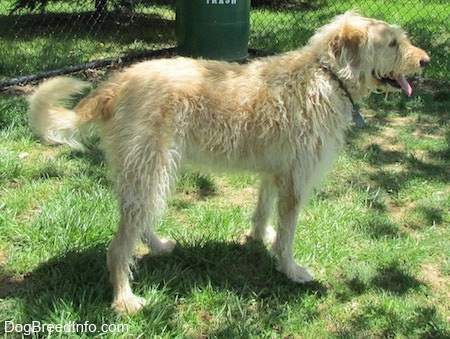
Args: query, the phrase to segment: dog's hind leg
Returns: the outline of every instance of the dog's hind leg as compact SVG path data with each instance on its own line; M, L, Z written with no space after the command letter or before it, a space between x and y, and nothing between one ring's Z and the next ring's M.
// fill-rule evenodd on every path
M313 280L313 277L306 267L304 267L296 263L293 254L293 248L296 226L300 209L301 202L301 198L295 194L294 186L292 180L285 180L284 182L280 182L278 187L279 197L278 205L279 223L275 242L273 245L272 249L278 260L278 265L277 269L281 272L287 275L288 278L298 283L305 283Z
M125 167L118 176L117 187L121 217L117 233L109 246L108 255L108 263L114 295L113 307L116 311L133 314L140 310L145 304L145 300L133 294L130 284L130 265L132 264L133 252L136 243L140 236L148 237L148 243L157 252L167 251L173 247L175 243L160 239L152 232L151 227L159 218L165 207L165 200L170 190L170 182L174 180L170 177L175 169L175 161L165 152L143 152L146 154L136 154L124 161Z
M176 178L176 174L179 160L179 153L175 150L170 150L165 153L165 158L158 170L154 175L153 179L153 183L156 187L155 204L157 204L153 211L154 218L152 223L147 223L142 233L142 241L152 250L153 254L159 254L170 253L173 249L176 243L172 240L158 237L153 229L154 222L157 221L164 211L166 204L166 200L170 194Z
M252 228L246 233L246 237L254 239L259 241L272 243L275 239L276 233L272 226L268 226L269 220L273 212L276 197L277 193L277 189L274 176L270 175L262 176L257 206L252 218Z
M116 312L134 314L147 304L144 299L133 294L130 283L130 277L131 273L130 269L134 248L136 241L139 237L140 231L139 229L129 224L130 219L126 216L122 216L119 224L119 228L114 238L111 242L109 246L107 258L108 267L110 272L111 282L113 286L113 294L114 296L113 307Z
M157 255L166 253L170 253L176 245L175 241L170 239L158 237L154 231L151 225L147 225L143 232L142 239L147 246L151 249L153 254Z

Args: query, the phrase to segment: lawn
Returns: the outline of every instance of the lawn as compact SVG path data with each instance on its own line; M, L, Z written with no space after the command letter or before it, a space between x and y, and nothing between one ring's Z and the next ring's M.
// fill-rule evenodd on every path
M133 289L149 301L149 306L135 317L119 317L110 310L111 292L105 262L105 253L118 221L116 203L101 153L94 151L82 154L63 147L48 147L35 140L26 124L26 97L2 93L0 97L1 120L0 215L0 322L55 324L88 323L94 326L127 324L127 332L115 333L116 337L272 337L369 337L442 338L450 336L450 229L449 172L450 142L448 89L426 88L410 99L394 96L386 100L374 97L361 108L368 125L364 130L350 129L347 144L330 176L302 214L295 242L295 258L311 267L316 276L316 282L303 286L295 285L274 269L274 263L262 244L239 245L239 238L249 226L257 188L257 178L249 174L214 175L185 168L168 211L158 229L160 233L176 239L179 243L173 254L164 257L144 256L143 248L139 248ZM83 329L72 337L88 335Z
M4 0L0 5L0 48L3 52L0 67L0 83L11 78L44 72L107 58L118 58L176 46L174 0L152 0L150 6L143 0L135 1L135 12L114 10L113 3L127 3L128 0L110 0L110 14L102 21L97 21L92 17L93 5L91 0L72 1L58 0L47 1L46 12L22 10L10 13L16 0ZM364 15L374 17L401 25L407 30L413 42L429 52L433 61L425 72L425 76L440 80L448 81L450 70L450 33L448 27L448 13L450 13L450 2L441 0L423 1L418 7L412 2L397 0L384 3L374 0L333 1L330 5L325 0L304 1L312 3L312 7L253 7L250 12L250 37L249 46L254 49L272 52L281 52L293 49L303 45L318 27L326 23L334 16L350 9L357 9ZM298 0L285 0L285 2L303 2ZM24 3L34 0L20 0Z
M102 153L96 150L80 153L65 147L50 147L42 144L31 134L26 117L26 94L33 87L15 88L0 92L0 330L8 338L18 338L34 329L36 337L45 337L53 330L52 337L179 338L450 338L450 89L443 83L420 78L414 82L415 94L411 99L402 95L374 96L363 103L361 110L368 125L363 129L350 128L345 145L330 175L302 213L295 241L295 258L309 267L317 279L308 285L297 285L275 270L275 264L264 245L252 242L241 246L240 237L249 227L258 187L258 178L251 174L216 174L185 168L157 232L179 242L172 254L156 258L141 245L136 250L133 290L148 300L148 307L133 317L116 315L110 307L112 292L106 267L106 250L118 223L117 204Z

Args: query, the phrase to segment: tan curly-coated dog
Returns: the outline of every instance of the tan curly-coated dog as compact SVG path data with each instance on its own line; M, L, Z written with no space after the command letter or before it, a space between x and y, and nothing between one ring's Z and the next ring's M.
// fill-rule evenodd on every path
M114 307L117 311L133 313L145 306L145 300L133 294L130 284L130 267L136 242L141 237L154 253L170 252L175 245L173 241L159 238L152 228L163 212L181 161L204 164L222 169L230 168L258 172L262 177L258 203L252 220L253 226L246 236L261 240L272 240L274 254L278 261L278 269L295 282L304 283L314 279L308 269L296 263L293 256L293 241L300 208L305 205L312 188L318 185L344 143L345 132L351 121L354 103L372 92L380 93L405 90L409 96L413 91L405 77L419 72L431 60L424 51L412 45L401 27L377 20L363 17L354 12L347 12L318 30L305 47L278 56L263 58L244 65L224 62L178 58L141 62L117 74L71 110L63 108L62 103L70 97L83 91L88 84L72 78L56 78L41 85L30 99L30 122L35 133L48 143L64 143L82 149L85 135L91 133L93 125L100 125L102 144L115 181L120 211L119 228L109 247L107 258L114 292ZM277 200L278 224L276 235L268 231L268 221Z

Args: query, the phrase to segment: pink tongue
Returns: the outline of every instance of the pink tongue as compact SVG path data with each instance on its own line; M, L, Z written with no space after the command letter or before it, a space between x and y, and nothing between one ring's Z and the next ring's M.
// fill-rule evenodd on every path
M397 75L395 78L396 81L407 94L410 97L412 94L413 90L411 86L407 80L406 79L404 75Z

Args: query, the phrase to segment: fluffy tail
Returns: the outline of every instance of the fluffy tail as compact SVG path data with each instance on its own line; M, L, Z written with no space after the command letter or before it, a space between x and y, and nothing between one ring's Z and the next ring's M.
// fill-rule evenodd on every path
M101 122L103 114L102 108L98 101L98 94L94 94L84 99L72 110L64 108L63 104L76 95L80 95L90 86L89 83L72 78L64 77L59 77L44 82L29 99L29 119L31 127L37 136L49 144L66 144L75 149L81 150L85 149L85 142L92 133L92 122Z

